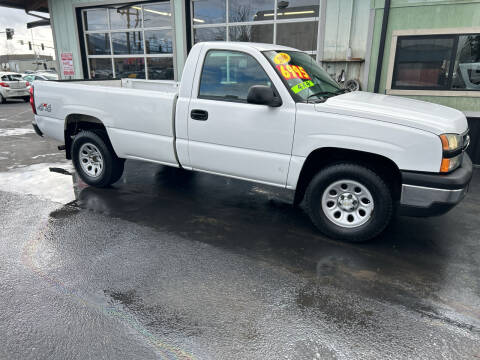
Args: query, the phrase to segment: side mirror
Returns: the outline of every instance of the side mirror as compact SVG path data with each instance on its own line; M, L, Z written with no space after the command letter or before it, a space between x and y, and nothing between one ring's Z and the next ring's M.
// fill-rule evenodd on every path
M274 91L273 91L272 87L263 85L255 85L250 87L247 97L247 102L254 104L267 105L273 107L278 107L282 105L282 101L280 97L275 95Z

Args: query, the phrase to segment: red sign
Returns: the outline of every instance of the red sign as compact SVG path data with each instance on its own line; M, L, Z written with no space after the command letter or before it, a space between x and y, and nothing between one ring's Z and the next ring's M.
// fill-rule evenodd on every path
M61 58L63 73L64 76L71 76L75 75L75 73L73 63L73 54L70 52L63 52L65 53L61 53Z
M290 79L294 78L305 79L309 80L312 78L306 72L303 67L294 65L277 65L276 67L285 79L289 80Z

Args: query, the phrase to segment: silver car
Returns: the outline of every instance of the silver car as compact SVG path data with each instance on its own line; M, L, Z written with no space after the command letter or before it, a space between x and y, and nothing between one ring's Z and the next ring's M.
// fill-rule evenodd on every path
M5 103L7 99L22 99L26 102L29 102L30 96L29 89L30 85L28 81L22 79L22 75L18 73L10 72L0 72L0 103Z

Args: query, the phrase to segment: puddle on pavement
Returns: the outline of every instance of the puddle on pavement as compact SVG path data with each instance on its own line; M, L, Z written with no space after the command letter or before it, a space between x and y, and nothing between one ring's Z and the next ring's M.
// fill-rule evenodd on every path
M29 134L34 133L34 130L30 128L8 128L6 129L0 129L0 137L17 136L25 135Z
M65 204L75 200L75 189L73 185L72 177L69 173L74 171L71 163L41 163L14 169L6 172L0 172L0 191L13 192L38 196L40 198Z

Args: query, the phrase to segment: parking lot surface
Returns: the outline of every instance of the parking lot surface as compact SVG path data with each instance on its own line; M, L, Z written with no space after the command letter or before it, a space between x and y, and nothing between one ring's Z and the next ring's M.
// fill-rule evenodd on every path
M11 102L0 107L0 359L389 359L412 358L480 359L480 172L476 169L467 199L443 217L423 219L401 217L378 239L366 244L354 245L329 240L316 231L301 208L291 207L280 190L230 179L167 168L159 165L127 161L125 174L117 184L107 189L93 189L80 181L55 142L37 136L31 129L32 114L28 104Z

